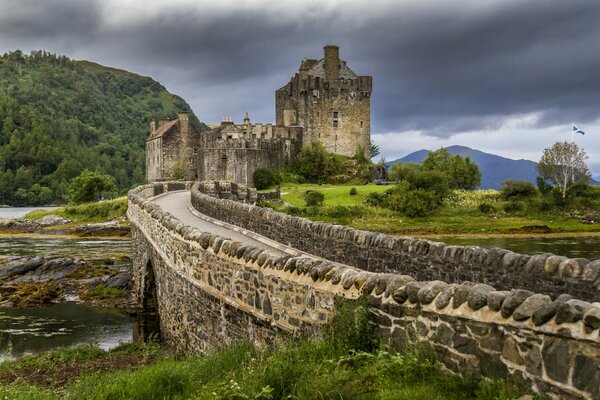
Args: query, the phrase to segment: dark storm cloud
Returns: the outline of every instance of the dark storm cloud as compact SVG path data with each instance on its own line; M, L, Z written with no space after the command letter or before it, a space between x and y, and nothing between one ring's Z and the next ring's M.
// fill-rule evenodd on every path
M598 119L597 105L600 101L600 48L600 3L596 0L464 1L384 2L308 2L304 5L272 1L263 4L226 2L213 4L183 3L174 6L166 0L160 8L150 1L156 12L123 15L119 2L43 1L37 2L0 0L3 10L11 10L0 15L0 50L43 48L150 75L190 102L201 119L214 122L226 112L238 117L248 110L258 120L273 121L273 91L286 83L304 57L320 58L323 44L333 42L341 45L341 55L357 73L375 76L372 103L373 132L417 130L440 136L464 131L500 128L508 117L537 112L539 127L574 120L584 123Z

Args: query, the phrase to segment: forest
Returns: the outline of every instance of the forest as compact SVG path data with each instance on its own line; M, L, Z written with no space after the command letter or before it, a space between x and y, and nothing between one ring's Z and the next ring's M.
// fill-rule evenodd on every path
M85 169L113 176L118 190L122 192L145 181L145 140L148 134L148 122L151 118L162 119L174 119L178 112L189 112L191 122L203 128L185 100L168 92L162 85L151 78L85 61L77 61L43 51L33 51L28 55L18 50L0 56L0 204L17 206L58 204L66 202L69 183Z

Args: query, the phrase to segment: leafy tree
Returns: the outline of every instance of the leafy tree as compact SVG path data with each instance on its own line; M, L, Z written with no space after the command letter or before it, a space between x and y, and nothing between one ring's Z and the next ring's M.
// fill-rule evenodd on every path
M538 171L541 177L552 182L560 188L562 200L566 200L568 194L572 187L578 183L583 183L588 182L591 177L586 161L588 157L583 149L581 149L573 142L557 142L551 147L544 149L543 154L538 164Z
M411 174L418 172L421 168L421 166L415 163L409 162L411 163L403 163L399 162L392 165L392 167L388 177L391 181L399 182L407 178Z
M115 180L112 176L90 171L85 169L80 175L72 180L68 190L69 201L73 203L79 203L96 201L102 198L113 198L117 192Z
M377 144L372 140L371 139L370 146L370 158L373 158L380 154L380 146Z
M422 167L427 170L435 170L444 172L448 177L450 187L458 189L472 190L481 184L481 174L477 165L471 161L469 157L464 158L458 155L452 155L445 147L435 151L430 151L428 155L422 163Z
M500 193L501 197L505 200L522 199L529 198L536 195L536 188L532 183L528 181L511 179L507 179L502 182L500 188Z
M266 189L271 187L280 183L281 179L278 173L270 169L264 168L259 168L255 170L253 175L254 185L258 190Z
M328 177L339 174L342 168L342 164L338 158L334 154L327 152L325 148L321 143L317 141L308 146L305 146L295 159L295 170L309 182L320 183L325 182Z

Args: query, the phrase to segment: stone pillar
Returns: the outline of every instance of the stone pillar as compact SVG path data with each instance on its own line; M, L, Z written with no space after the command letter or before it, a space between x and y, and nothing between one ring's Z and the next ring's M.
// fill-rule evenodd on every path
M328 80L338 80L339 78L340 61L339 56L339 47L334 45L325 45L324 48L324 52L325 66L326 76Z

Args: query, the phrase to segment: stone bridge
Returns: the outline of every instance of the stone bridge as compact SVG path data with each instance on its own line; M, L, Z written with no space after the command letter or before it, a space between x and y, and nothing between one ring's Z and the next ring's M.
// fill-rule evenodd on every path
M317 333L332 318L335 297L356 298L362 294L368 296L372 318L380 338L399 350L406 339L430 343L447 369L455 371L468 371L490 377L513 379L553 398L600 399L600 261L567 258L550 254L528 256L501 249L453 246L415 238L390 236L294 217L252 205L256 198L255 190L227 182L166 182L138 187L130 192L128 214L132 229L134 270L131 302L133 309L159 312L162 341L181 351L199 353L246 338L256 343L268 343L278 334Z

